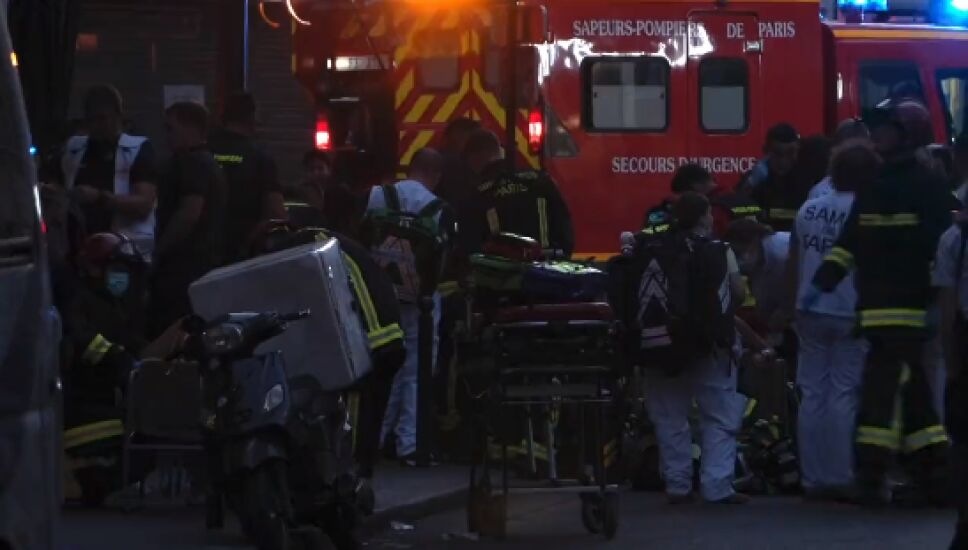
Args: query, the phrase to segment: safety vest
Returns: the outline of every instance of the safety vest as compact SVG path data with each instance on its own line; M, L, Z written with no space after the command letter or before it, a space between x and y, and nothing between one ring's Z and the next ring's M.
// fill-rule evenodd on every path
M112 223L112 230L123 235L136 245L145 257L146 261L150 260L154 248L155 212L153 207L151 214L141 220L116 214ZM131 191L130 170L147 138L121 134L115 158L114 194L121 196L129 195ZM69 139L62 160L62 168L65 179L65 184L68 189L73 188L86 153L89 140L88 136L74 136Z

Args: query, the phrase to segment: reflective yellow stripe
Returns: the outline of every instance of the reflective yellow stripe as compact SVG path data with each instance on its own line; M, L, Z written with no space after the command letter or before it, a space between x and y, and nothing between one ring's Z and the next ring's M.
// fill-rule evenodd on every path
M663 224L652 227L647 227L641 231L642 234L651 235L667 232L670 228L669 224Z
M939 425L933 425L908 435L904 439L904 451L909 453L917 451L929 446L946 443L948 438L943 427Z
M916 226L919 224L919 216L914 213L902 213L889 215L877 214L861 214L859 217L859 224L862 226L885 227L893 227Z
M97 334L91 341L82 355L82 362L88 365L96 365L102 360L107 352L111 350L112 344L103 335Z
M825 258L825 261L831 261L841 266L846 270L850 270L853 268L854 256L847 250L841 247L834 247Z
M743 215L758 214L762 211L760 207L756 206L736 206L738 207L733 207L729 210L735 215Z
M367 287L358 264L347 254L343 252L342 257L350 270L350 278L357 296L361 304L368 329L373 330L379 328L379 322L377 314Z
M64 450L68 450L94 442L115 437L121 437L124 432L121 420L113 420L101 421L76 427L65 431L63 435L63 444Z
M748 398L747 406L744 412L743 418L747 418L752 414L756 407L758 403L755 398Z
M861 318L860 322L862 327L897 327L924 328L926 325L926 313L924 310L912 309L878 309L874 310L862 310L860 313Z
M507 453L509 458L516 455L527 456L528 450L526 441L522 440L519 445L507 445ZM532 445L532 451L536 459L548 461L548 456L547 447L535 441ZM488 447L489 456L493 459L500 459L502 455L502 445L491 442Z
M488 224L491 234L496 234L500 232L500 225L498 215L495 209L491 208L486 213Z
M550 242L547 207L547 199L542 197L537 199L537 206L538 210L540 243L542 247L546 249L550 247Z
M240 155L233 155L215 154L214 158L218 163L222 164L226 163L231 164L240 164L244 161L244 157Z
M755 307L757 304L755 297L752 292L750 284L748 277L744 276L742 278L744 286L745 292L745 297L743 302L742 307L749 308Z
M859 426L856 440L858 444L869 445L889 449L893 451L900 451L900 434L894 430L870 426Z
M770 208L769 211L769 217L773 219L784 220L792 220L796 219L797 211L795 210L779 208Z
M398 324L392 324L374 331L368 333L368 338L370 349L374 350L389 344L394 341L403 339L404 334L401 328Z
M448 281L442 283L438 285L437 290L442 296L448 296L457 292L460 288L459 284L455 281Z

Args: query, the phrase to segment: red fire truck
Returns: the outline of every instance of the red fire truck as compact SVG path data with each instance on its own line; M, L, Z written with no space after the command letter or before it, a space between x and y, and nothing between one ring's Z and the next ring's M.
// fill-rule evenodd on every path
M863 14L867 0L849 0L853 22L823 21L817 0L526 0L516 5L517 33L508 47L508 2L489 0L393 0L378 1L290 0L285 4L293 18L293 72L318 101L317 146L351 159L372 177L399 174L417 149L434 144L448 121L464 116L474 117L503 137L508 100L519 109L514 150L520 167L544 167L560 186L574 217L578 256L606 257L617 251L619 232L637 228L646 210L667 194L672 173L684 162L701 162L724 184L730 185L756 164L767 128L778 122L791 122L804 136L829 132L839 119L861 116L892 94L920 95L932 113L937 141L944 144L967 128L964 96L968 82L968 29L928 24L919 12ZM507 93L507 61L514 58L518 77L514 97ZM954 11L968 7L966 0L953 0Z

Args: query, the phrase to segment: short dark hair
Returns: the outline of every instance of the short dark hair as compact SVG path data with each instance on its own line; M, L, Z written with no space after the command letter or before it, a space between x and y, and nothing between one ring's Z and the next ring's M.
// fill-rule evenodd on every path
M481 128L474 131L469 137L463 153L465 157L480 153L495 153L500 151L501 145L496 135L489 130Z
M703 195L695 192L685 192L673 203L672 212L676 227L682 230L691 230L697 227L704 216L708 214L711 208L709 200Z
M166 109L166 115L172 116L182 124L191 127L204 133L208 131L209 112L203 105L193 102L187 101L173 104Z
M758 242L764 238L774 233L772 228L753 219L743 218L731 222L728 226L725 235L725 239L729 244L745 247Z
M774 143L781 144L789 144L798 142L800 138L799 133L791 124L783 122L773 126L767 131L765 142L768 144Z
M690 191L694 191L695 187L712 180L713 178L709 171L700 165L693 163L688 163L679 167L675 173L671 181L671 191L675 194L681 194Z
M245 92L236 92L228 97L224 106L222 119L224 123L228 124L233 123L248 123L254 121L256 113L256 104L252 94Z
M121 94L115 87L105 84L93 86L86 91L83 102L83 107L86 115L101 109L109 109L115 113L120 115L123 111L123 102Z
M881 162L880 158L869 144L856 140L846 142L835 150L831 162L831 182L835 189L842 192L856 191L865 185L873 182L877 175Z
M480 122L466 117L462 117L450 121L445 128L443 135L447 138L450 138L458 134L469 134L481 128Z
M304 167L309 167L314 161L324 161L328 166L332 167L332 160L326 152L315 149L311 149L304 154L302 162Z
M866 124L860 118L851 118L843 120L839 123L832 137L832 141L835 146L839 145L853 139L870 139L870 131Z
M420 172L432 174L440 174L443 170L443 158L441 154L432 148L422 148L415 153L412 158L408 168L408 173L412 174L419 171Z

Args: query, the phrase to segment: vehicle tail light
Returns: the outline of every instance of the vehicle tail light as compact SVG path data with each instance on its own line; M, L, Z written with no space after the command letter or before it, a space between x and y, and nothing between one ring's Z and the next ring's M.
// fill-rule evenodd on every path
M317 150L324 151L328 151L332 149L332 144L330 128L328 119L321 115L317 119L315 133L315 146Z
M545 131L544 117L540 108L534 108L529 112L528 125L528 138L529 148L532 153L536 154L540 152L543 146Z

